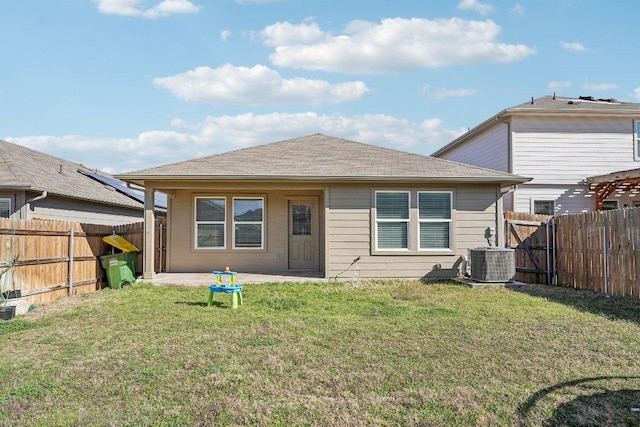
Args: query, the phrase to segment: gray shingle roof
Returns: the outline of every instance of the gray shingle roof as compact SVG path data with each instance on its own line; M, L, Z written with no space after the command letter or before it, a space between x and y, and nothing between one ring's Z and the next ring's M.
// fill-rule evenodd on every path
M370 180L390 181L405 180L444 182L523 182L529 179L509 174L448 161L431 157L394 150L319 134L306 136L172 164L122 174L117 177L126 181L140 182L144 180L162 180L209 179L213 180L230 179L253 179L333 181L340 180L347 181Z
M87 176L78 172L81 168L87 170L81 165L52 156L14 144L0 140L0 189L19 189L29 191L47 191L49 194L119 206L142 209L142 204Z

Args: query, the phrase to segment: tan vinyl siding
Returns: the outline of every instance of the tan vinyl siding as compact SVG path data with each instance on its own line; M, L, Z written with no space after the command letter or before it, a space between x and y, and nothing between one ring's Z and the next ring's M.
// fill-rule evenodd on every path
M454 221L453 237L454 243L454 251L447 255L433 255L425 251L408 254L381 255L373 254L372 248L373 242L371 221L372 191L379 189L389 190L388 186L375 187L364 186L331 186L329 192L329 203L327 243L328 270L325 275L351 281L354 277L365 278L423 278L449 277L457 275L458 269L451 269L469 249L487 245L484 235L487 227L497 227L496 196L499 192L496 185L484 185L437 187L398 186L393 189L419 191L453 191ZM350 265L357 257L361 258L356 264Z

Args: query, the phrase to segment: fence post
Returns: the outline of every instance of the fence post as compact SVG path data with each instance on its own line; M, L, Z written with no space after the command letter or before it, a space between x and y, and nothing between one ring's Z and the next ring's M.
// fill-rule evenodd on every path
M70 230L69 245L69 264L68 262L69 267L68 278L69 282L68 291L68 295L71 296L73 295L73 286L74 254L74 228L72 225Z
M609 294L608 291L608 237L606 224L602 226L603 234L603 266L604 292L607 296Z

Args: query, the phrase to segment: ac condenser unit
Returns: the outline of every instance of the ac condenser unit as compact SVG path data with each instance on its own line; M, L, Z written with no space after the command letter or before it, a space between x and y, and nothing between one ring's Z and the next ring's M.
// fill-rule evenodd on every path
M482 282L507 282L513 280L515 276L515 258L514 249L494 247L481 247L470 250L471 279Z

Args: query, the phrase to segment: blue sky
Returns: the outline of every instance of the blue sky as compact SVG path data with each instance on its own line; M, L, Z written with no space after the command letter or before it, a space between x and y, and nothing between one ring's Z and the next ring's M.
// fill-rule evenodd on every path
M576 97L586 95L640 103L637 21L640 11L640 2L619 0L420 1L242 0L19 0L0 3L0 138L111 173L130 171L320 132L329 135L427 155L503 109L545 95Z

